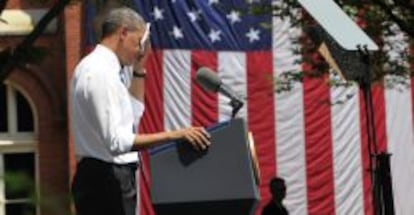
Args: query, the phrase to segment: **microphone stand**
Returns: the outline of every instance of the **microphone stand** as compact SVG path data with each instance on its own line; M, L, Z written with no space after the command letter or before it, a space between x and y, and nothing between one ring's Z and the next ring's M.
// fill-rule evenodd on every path
M371 82L372 82L370 70L371 69L370 54L366 46L362 47L358 45L358 52L360 56L360 59L364 66L364 74L358 82L361 90L362 90L364 97L366 117L366 123L368 143L369 159L369 170L371 174L374 214L379 215L394 215L394 205L391 179L390 166L390 154L385 152L378 153L377 141L375 127L374 108L371 87Z
M229 103L232 108L232 118L236 118L235 117L238 112L243 106L243 102L242 102L236 98L233 97Z

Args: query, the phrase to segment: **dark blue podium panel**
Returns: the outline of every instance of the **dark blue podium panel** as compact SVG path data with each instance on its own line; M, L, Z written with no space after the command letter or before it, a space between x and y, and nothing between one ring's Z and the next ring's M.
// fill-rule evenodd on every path
M253 214L255 207L259 200L259 194L255 174L255 166L252 161L251 147L249 147L249 138L247 137L246 126L243 119L236 119L219 124L207 129L211 135L212 144L206 152L198 152L192 149L190 145L183 142L175 142L155 148L151 151L150 161L151 175L151 188L152 202L158 215L167 214L193 215L216 214L224 214L228 215L235 214L239 215L244 214Z

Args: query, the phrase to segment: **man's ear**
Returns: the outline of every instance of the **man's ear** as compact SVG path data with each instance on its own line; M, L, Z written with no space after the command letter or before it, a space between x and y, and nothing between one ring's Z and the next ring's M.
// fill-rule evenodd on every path
M120 39L122 39L122 40L126 38L128 33L128 28L125 26L121 26L119 30L120 31L119 35L120 33Z

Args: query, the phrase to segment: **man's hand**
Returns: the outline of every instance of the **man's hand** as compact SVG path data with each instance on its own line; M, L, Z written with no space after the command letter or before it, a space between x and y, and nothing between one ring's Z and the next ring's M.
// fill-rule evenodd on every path
M151 50L151 46L149 41L144 45L147 46L144 50L142 54L138 49L138 55L133 65L133 76L130 87L129 86L129 91L133 97L143 102L144 102L145 86L145 74L146 76L145 64Z
M148 39L146 43L144 43L144 47L140 47L139 53L137 58L136 61L133 66L135 72L136 71L140 71L144 69L145 68L145 64L150 53L152 48L151 47L150 39L149 41ZM142 48L145 51L141 52Z
M211 144L210 139L211 137L209 133L202 127L191 127L187 128L175 131L175 138L182 139L191 144L194 149L200 151L206 150Z

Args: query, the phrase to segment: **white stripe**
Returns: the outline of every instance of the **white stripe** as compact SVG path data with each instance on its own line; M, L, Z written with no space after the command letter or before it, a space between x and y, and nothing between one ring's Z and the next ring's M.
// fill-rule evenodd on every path
M247 85L246 56L244 52L218 52L218 75L222 82L227 85L231 87L233 91L237 92L240 95L247 96ZM232 109L229 103L230 99L219 93L218 101L219 121L225 121L231 118ZM246 114L247 106L246 102L242 109L238 112L237 117L241 117L247 119Z
M363 168L361 153L360 115L359 96L358 87L354 85L350 87L331 87L331 100L332 104L331 111L332 133L333 155L335 206L336 215L346 215L351 214L355 215L364 214L363 183L363 178L362 174Z
M389 152L392 154L391 159L392 184L393 188L395 209L396 215L408 215L414 214L414 206L413 202L414 196L414 188L413 184L414 174L414 151L412 103L411 99L410 84L409 85L408 90L405 86L400 89L386 89L385 93L386 109L386 115L387 143Z
M290 215L307 215L307 201L305 147L304 122L303 85L300 83L295 83L293 88L289 92L275 93L275 109L276 121L275 125L276 139L276 157L277 173L286 180L287 188L287 194L285 202ZM300 60L300 56L292 52L294 45L290 39L296 37L300 34L300 30L291 27L288 20L283 21L278 18L273 18L273 65L275 77L288 71L301 71L301 65L294 62Z
M385 91L386 119L387 139L388 151L392 154L391 159L391 170L393 191L394 195L395 215L403 215L414 214L414 205L411 200L414 199L414 186L412 186L414 177L414 154L413 119L411 95L411 87L410 80L407 75L405 80L406 85L396 85L392 88L387 87ZM402 34L398 27L394 25L392 29L395 35L385 37L385 42L384 50L388 51L388 54L391 60L396 60L403 65L410 67L405 58L400 55L400 53L407 53L409 48L406 37ZM387 76L384 83L394 82L399 79L395 76Z
M191 52L182 50L165 50L163 56L163 69L164 91L164 108L165 112L164 121L164 126L166 130L171 130L184 127L191 125Z

